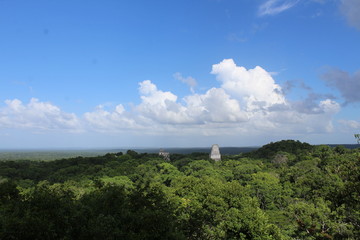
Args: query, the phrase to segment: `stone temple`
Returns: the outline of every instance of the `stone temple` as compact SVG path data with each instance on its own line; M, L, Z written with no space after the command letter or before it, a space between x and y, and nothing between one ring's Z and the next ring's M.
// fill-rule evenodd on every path
M215 145L212 145L211 153L210 154L210 158L216 161L220 161L221 160L221 156L218 144L213 144Z
M160 149L159 154L159 156L161 156L165 159L163 160L170 161L170 153L168 152L166 152L162 149Z

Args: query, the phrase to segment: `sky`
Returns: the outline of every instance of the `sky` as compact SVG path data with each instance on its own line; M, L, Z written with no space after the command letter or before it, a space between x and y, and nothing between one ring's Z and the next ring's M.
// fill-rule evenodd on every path
M222 146L257 146L285 139L292 139L315 144L356 144L354 134L360 131L360 0L120 0L0 0L0 149L77 148L206 147L216 143Z

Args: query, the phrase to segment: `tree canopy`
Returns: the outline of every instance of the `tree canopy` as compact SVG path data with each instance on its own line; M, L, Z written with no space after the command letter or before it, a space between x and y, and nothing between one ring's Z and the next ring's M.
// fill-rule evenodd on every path
M267 144L255 152L223 156L221 161L216 162L210 159L208 154L197 153L191 154L175 154L169 162L156 154L141 154L131 150L124 153L109 153L103 156L93 157L78 157L45 162L41 161L0 161L0 239L210 239L252 239L256 240L295 239L360 239L360 149L347 149L343 147L316 146L290 140Z

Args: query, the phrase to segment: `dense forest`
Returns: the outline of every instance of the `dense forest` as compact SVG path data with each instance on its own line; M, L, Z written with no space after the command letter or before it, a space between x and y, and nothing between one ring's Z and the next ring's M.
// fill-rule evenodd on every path
M214 162L207 153L172 154L170 161L163 160L158 154L137 153L131 150L94 157L80 157L50 161L0 161L0 239L183 239L267 239L360 239L360 148L350 150L344 147L314 146L290 139L265 145L253 152L222 156L222 161Z

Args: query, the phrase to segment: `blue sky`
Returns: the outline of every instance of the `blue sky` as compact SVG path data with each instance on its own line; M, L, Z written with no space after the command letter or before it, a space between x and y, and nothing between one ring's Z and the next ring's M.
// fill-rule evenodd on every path
M217 143L221 146L252 146L285 139L295 139L313 144L328 143L356 143L353 134L360 131L360 0L159 0L155 1L141 0L91 0L63 1L47 0L0 0L0 149L15 148L174 147L202 147Z

